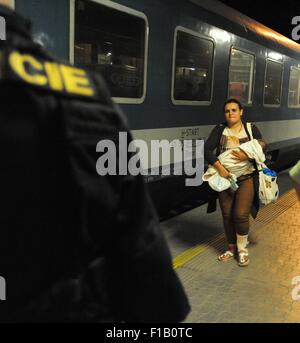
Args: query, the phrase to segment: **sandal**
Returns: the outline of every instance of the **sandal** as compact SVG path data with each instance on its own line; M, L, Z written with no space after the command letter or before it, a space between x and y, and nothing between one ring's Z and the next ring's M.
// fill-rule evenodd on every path
M223 262L225 262L229 260L233 257L234 257L234 253L229 250L226 251L226 252L222 254L218 257L218 261Z
M242 267L247 266L248 266L250 261L248 251L244 250L242 250L238 252L238 265Z

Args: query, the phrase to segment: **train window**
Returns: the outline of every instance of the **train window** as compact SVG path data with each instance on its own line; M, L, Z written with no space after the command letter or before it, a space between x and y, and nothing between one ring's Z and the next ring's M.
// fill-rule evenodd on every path
M289 86L288 105L290 107L300 107L300 69L295 67L291 67L290 74Z
M101 73L108 84L112 95L118 102L133 103L140 103L144 100L146 83L146 64L145 57L146 55L148 27L146 19L142 15L128 13L119 9L106 6L94 1L75 0L75 24L74 64L83 67L88 67Z
M283 71L283 64L279 62L276 62L271 60L267 60L266 65L265 85L264 96L264 105L269 106L280 106L281 102L282 85Z
M173 76L172 99L174 104L208 104L211 102L212 92L213 67L214 49L214 42L208 38L199 37L197 34L182 28L181 30L177 29L175 37L175 49L173 69Z
M228 95L229 98L234 98L240 101L246 105L252 105L253 95L254 76L255 68L255 56L251 54L232 48L231 53L229 72L229 76Z

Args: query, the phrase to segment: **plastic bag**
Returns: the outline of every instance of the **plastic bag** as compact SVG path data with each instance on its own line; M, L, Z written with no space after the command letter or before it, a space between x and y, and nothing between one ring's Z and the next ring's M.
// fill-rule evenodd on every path
M208 181L209 185L214 191L221 192L230 188L231 184L229 180L225 178L220 176L217 172L212 178Z
M236 191L239 187L237 183L237 179L235 175L233 174L232 173L228 179L220 176L221 175L217 174L215 176L208 181L210 187L214 190L218 192L221 192L230 188L234 191Z
M279 188L277 182L277 174L276 172L271 170L264 165L262 169L259 172L259 198L261 203L265 205L270 204L268 203L273 203L278 199L279 193Z

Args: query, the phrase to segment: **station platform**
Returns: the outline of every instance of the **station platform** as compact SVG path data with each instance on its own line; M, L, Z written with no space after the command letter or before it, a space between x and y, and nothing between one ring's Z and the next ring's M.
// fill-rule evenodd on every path
M276 203L263 207L255 221L251 219L251 228L249 237L250 243L249 247L250 263L248 267L239 267L235 259L225 262L217 262L217 256L226 250L226 243L222 225L222 219L220 211L214 214L207 215L205 205L163 223L173 256L173 264L184 286L192 307L192 311L184 322L189 323L300 323L300 204L294 191L291 188L281 196ZM298 281L294 280L298 275Z

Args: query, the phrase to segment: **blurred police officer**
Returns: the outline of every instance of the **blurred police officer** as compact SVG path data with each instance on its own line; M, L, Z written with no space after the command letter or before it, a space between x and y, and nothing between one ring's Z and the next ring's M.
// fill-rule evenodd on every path
M294 187L298 196L299 201L300 199L300 159L296 164L289 172L289 174L294 183Z
M6 41L1 41L0 54L0 97L1 101L0 124L0 192L2 199L0 218L0 275L6 279L7 300L0 302L0 321L87 321L100 320L138 322L177 322L183 320L189 311L189 306L183 289L172 267L171 258L156 215L141 176L110 176L100 177L96 172L96 145L100 140L109 139L117 143L119 131L128 131L119 111L112 102L102 79L97 75L68 65L53 58L31 39L29 23L6 6L1 6L0 15L6 19L7 29ZM3 5L8 1L0 0Z

